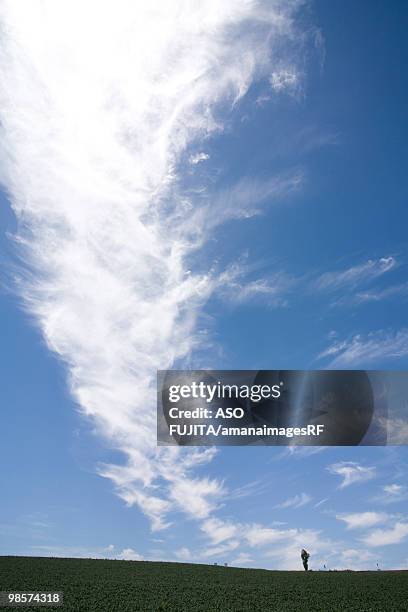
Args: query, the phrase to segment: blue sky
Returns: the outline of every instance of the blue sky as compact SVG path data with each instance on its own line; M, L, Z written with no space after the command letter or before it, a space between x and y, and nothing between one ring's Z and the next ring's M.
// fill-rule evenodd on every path
M154 423L154 370L179 364L229 369L326 368L408 369L406 202L406 177L407 10L404 2L374 2L320 2L269 8L269 19L259 19L265 5L255 3L244 15L232 5L209 18L200 31L194 11L180 19L181 49L172 47L172 15L162 16L160 42L142 41L153 61L134 75L125 61L135 50L130 46L108 61L115 42L132 33L125 23L149 28L150 11L137 16L126 2L114 17L103 11L92 35L100 58L89 49L89 25L95 20L91 8L75 31L76 43L57 35L62 24L49 2L47 27L34 12L28 27L19 10L8 3L1 17L11 31L0 79L8 83L2 131L0 233L1 273L1 461L0 554L58 555L232 563L252 567L297 568L300 547L311 549L311 567L407 567L407 447L306 449L224 448L204 453L155 454ZM76 28L75 10L66 5L64 20ZM266 62L264 42L269 32L272 51ZM239 42L230 34L231 19L241 36ZM272 17L283 18L283 35ZM58 50L50 60L49 44Z

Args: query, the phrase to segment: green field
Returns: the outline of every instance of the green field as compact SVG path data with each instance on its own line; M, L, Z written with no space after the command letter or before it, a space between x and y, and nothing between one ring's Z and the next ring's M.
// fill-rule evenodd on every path
M79 559L0 557L0 590L33 591L64 591L64 607L3 607L2 610L40 610L117 612L136 611L150 612L157 611L217 611L221 612L256 611L322 611L327 612L364 611L387 612L408 611L408 571L392 572L283 572L190 564Z

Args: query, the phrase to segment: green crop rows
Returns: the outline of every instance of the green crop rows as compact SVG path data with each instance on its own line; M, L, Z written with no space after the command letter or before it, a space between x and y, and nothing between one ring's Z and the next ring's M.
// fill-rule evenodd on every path
M61 612L79 611L117 612L136 611L149 612L158 611L184 612L213 611L225 612L254 611L298 611L302 610L332 612L362 611L389 612L408 610L408 572L279 572L189 564L101 560L0 557L0 590L33 591L64 591L64 607L36 607L0 608L4 610L55 610Z

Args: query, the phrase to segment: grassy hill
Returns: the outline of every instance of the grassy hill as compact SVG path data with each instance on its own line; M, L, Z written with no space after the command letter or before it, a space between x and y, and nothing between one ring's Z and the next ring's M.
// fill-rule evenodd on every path
M37 611L43 609L67 612L75 611L122 612L130 611L153 612L159 611L186 612L289 611L360 611L391 612L408 610L408 572L283 572L251 569L227 568L216 566L192 564L81 559L16 557L0 557L0 590L33 591L64 591L64 607L21 607L13 609ZM0 608L8 611L14 608Z

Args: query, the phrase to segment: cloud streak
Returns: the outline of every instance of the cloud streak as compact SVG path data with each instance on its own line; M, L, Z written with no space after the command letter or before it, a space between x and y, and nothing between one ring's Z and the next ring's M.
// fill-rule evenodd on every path
M330 367L349 367L357 365L362 365L374 363L384 359L397 359L408 355L408 329L404 328L396 332L382 330L370 333L366 335L358 334L348 339L341 341L336 341L318 355L318 359L331 357Z
M383 257L377 260L370 259L366 262L357 265L344 270L327 272L320 276L315 283L315 288L320 290L333 291L346 288L353 288L362 283L366 283L390 271L396 267L397 263L394 257Z
M312 501L312 497L306 493L302 493L294 496L275 506L275 509L300 508L308 504Z
M82 413L92 420L96 431L125 455L124 464L102 466L99 473L112 480L119 495L130 505L138 505L157 530L168 525L167 515L174 510L204 519L215 509L224 489L219 481L193 477L194 468L212 459L214 453L155 447L155 371L183 361L197 345L195 331L200 310L218 283L209 272L200 274L190 271L188 258L223 220L249 217L264 199L279 196L298 184L297 177L263 183L243 182L225 199L182 198L183 159L202 139L222 130L222 113L235 108L254 80L268 78L276 70L291 77L278 79L279 89L293 88L295 62L291 55L285 74L285 55L298 39L294 17L300 2L175 2L58 2L6 2L1 5L1 181L6 187L19 227L15 240L24 266L17 281L26 309L36 318L47 344L67 365L71 391ZM190 157L188 172L202 157ZM270 289L255 285L251 292Z

